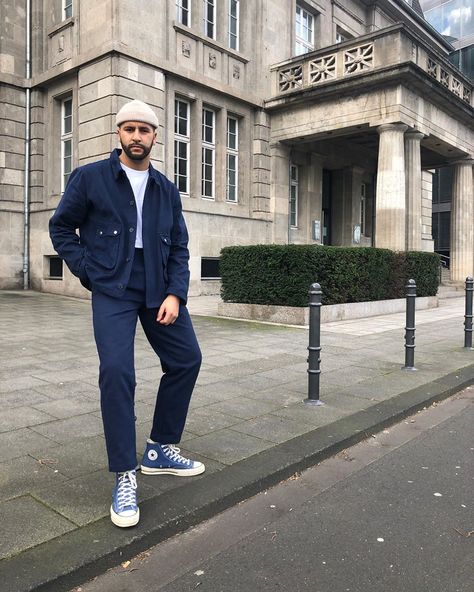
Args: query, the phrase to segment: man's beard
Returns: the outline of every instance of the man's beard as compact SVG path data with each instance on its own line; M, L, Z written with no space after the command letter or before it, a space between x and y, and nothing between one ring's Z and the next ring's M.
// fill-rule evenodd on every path
M130 160L139 161L143 160L150 154L153 144L148 147L144 145L140 144L131 144L127 146L121 142L122 149ZM133 146L138 146L142 148L142 152L136 153L132 152L131 148L135 147Z

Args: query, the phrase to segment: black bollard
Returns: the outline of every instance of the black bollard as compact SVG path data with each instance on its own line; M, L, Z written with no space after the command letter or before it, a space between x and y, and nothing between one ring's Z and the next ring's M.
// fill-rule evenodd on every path
M415 371L414 363L415 343L415 312L416 290L416 284L414 279L409 279L406 286L406 316L405 339L405 366L401 369L406 370Z
M465 309L464 334L464 348L468 349L472 349L473 318L473 302L474 280L472 277L467 277L465 283Z
M317 282L311 285L309 293L310 298L309 307L309 344L308 349L309 353L308 360L308 397L305 401L306 404L320 406L325 404L319 399L320 381L320 350L321 352L320 341L321 299L322 295L321 287Z

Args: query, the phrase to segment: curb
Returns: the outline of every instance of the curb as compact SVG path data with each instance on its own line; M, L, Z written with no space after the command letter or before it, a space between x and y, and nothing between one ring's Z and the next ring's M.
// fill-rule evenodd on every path
M108 517L47 542L0 562L0 581L5 592L66 592L125 560L174 535L180 533L230 507L333 455L433 403L444 399L474 383L474 363L434 381L401 394L276 446L205 477L140 503L142 519L139 526L130 530L113 528Z

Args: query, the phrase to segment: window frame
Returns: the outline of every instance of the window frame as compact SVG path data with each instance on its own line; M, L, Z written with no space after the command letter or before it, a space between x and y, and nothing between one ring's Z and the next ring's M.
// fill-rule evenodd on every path
M56 281L61 281L64 277L64 268L63 261L60 256L54 255L48 255L43 258L45 263L44 270L44 279ZM58 274L51 274L52 270L56 264L58 268Z
M216 39L216 0L203 0L203 31L205 36L211 39ZM208 20L209 8L212 8L212 20Z
M299 189L299 166L293 163L290 163L289 170L289 224L290 228L298 229L298 211ZM292 171L294 169L296 173L293 178ZM294 194L292 193L294 188ZM292 206L294 203L294 209Z
M235 116L231 115L227 115L226 138L226 201L229 203L239 203L238 195L239 185L238 179L239 173L239 119ZM230 157L234 157L235 166L234 170L235 178L235 185L230 185L230 167L229 165ZM230 135L230 129L229 122L231 121L235 122L235 135L235 145L231 146L229 141ZM234 193L234 199L230 199L230 188L233 187Z
M302 5L297 3L295 10L295 44L294 48L296 56L311 52L315 49L314 42L314 34L315 14L306 9ZM298 34L298 25L301 21L301 28L304 29L303 24L305 15L311 19L311 28L307 27L307 28L311 33L311 40L306 39ZM304 51L299 51L301 47ZM300 17L298 13L300 10Z
M174 130L174 182L181 194L188 195L190 194L190 150L191 136L190 132L191 128L191 122L190 118L191 110L191 106L190 102L180 97L175 97ZM180 120L178 107L179 103L186 106L186 116L185 120L186 124L186 134L184 135L179 132L179 125L176 124ZM183 177L179 172L179 161L182 160L177 149L180 145L185 145L186 149L186 154L185 158L186 166L186 173ZM185 190L180 188L180 178L185 178Z
M73 15L73 0L62 0L62 19L63 21L68 19L72 17Z
M74 118L73 113L73 97L70 95L60 100L60 109L61 125L60 130L61 152L61 193L64 193L68 181L73 169L73 160L74 156L73 143ZM65 114L67 102L70 104L70 115ZM70 170L66 171L66 157L70 162ZM70 119L70 128L67 132L65 122ZM70 154L66 155L66 145L70 145Z
M201 198L209 200L215 200L215 193L216 189L215 184L215 173L216 151L216 110L204 105L202 109L202 127L201 166ZM207 125L205 119L205 113L212 113L211 127ZM206 139L206 129L210 127L212 134L211 142ZM205 193L206 182L211 184L211 194ZM210 166L211 168L211 176L210 178L205 175L205 169ZM210 164L206 162L204 156L206 154L211 154L211 162Z
M191 21L192 15L191 11L192 7L192 3L191 0L176 0L176 18L177 22L184 26L191 27ZM184 22L184 16L186 16L187 22ZM183 6L184 3L186 3L186 7Z
M240 0L228 0L228 42L229 48L239 52L240 20ZM236 28L235 34L232 31L232 23L235 22ZM236 8L235 16L232 15L232 8L234 4ZM235 46L233 45L233 41L235 42Z

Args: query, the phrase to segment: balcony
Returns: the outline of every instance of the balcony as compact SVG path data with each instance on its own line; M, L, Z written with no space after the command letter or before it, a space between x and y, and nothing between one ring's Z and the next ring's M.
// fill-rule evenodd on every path
M359 79L372 74L382 74L399 66L413 65L424 72L439 85L439 91L447 90L465 104L473 106L473 84L443 56L403 25L397 24L382 30L300 56L276 65L272 67L273 81L273 97L268 103L278 102L287 97L294 96L306 91L327 88L337 83Z

